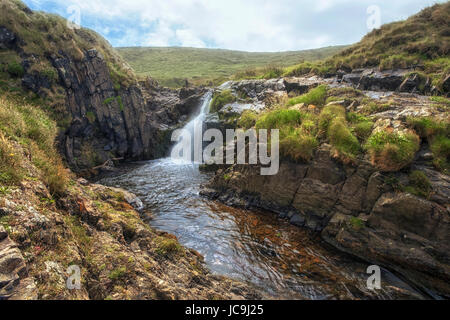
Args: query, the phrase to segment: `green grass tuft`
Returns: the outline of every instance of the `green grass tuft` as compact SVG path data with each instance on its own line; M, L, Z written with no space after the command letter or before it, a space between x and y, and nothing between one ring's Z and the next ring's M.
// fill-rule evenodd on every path
M327 86L325 85L320 85L320 86L311 90L307 93L303 95L289 100L288 105L292 106L303 103L307 105L323 106L325 104L327 96Z
M159 239L156 251L156 253L162 256L166 256L178 253L182 251L182 248L178 241L174 239L168 238L162 238L164 239Z
M302 114L299 110L278 109L273 111L263 114L260 118L256 123L256 129L281 129L286 126L291 127L296 127L300 125L302 121Z
M282 133L282 138L280 141L280 151L282 155L296 162L301 161L308 161L312 159L314 154L315 149L318 147L319 143L316 137L310 134L306 133L301 129L294 129L287 133Z
M7 70L8 72L12 77L19 78L23 77L25 73L25 71L21 64L16 62L13 62L9 64Z
M432 187L430 182L428 178L423 172L419 171L414 171L410 174L409 179L409 185L404 188L405 191L420 197L427 198L428 198L432 190Z
M328 137L331 144L338 153L339 157L345 162L350 161L354 161L360 152L361 150L360 144L357 138L352 134L344 117L337 117L332 120L329 127L328 132Z
M409 165L414 159L416 153L420 148L420 139L417 135L410 133L403 134L385 131L381 131L372 135L365 146L372 158L373 164L380 170L386 172L391 172L398 171Z
M244 111L238 121L238 127L245 129L247 129L247 130L255 126L258 118L258 116L255 112L250 110L245 110L247 111Z
M236 101L236 97L232 94L231 90L224 90L224 91L216 93L213 98L211 102L210 108L210 112L215 113L215 112L219 112L225 105L232 103Z

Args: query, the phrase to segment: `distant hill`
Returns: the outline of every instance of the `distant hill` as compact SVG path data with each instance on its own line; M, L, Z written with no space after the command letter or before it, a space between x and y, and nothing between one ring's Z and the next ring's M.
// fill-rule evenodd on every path
M193 83L198 84L212 82L216 84L229 78L236 73L249 69L262 68L269 66L285 67L307 61L313 61L327 58L334 55L347 46L335 46L320 49L273 53L256 53L216 49L204 49L172 47L168 48L144 47L117 48L118 51L133 68L138 75L153 77L163 85L171 87L183 86L186 78Z

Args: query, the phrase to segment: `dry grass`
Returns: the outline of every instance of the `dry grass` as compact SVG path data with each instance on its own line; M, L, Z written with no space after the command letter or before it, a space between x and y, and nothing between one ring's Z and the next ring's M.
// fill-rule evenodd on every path
M38 170L41 178L48 187L50 191L53 195L59 195L64 193L68 180L68 174L58 153L54 144L55 139L57 132L56 124L39 108L35 106L27 104L23 104L11 99L7 96L1 96L0 101L0 179L1 183L7 185L19 183L23 176L31 174L28 167L22 164L25 161L30 161Z
M373 164L380 170L384 172L394 172L402 169L411 164L414 159L416 153L420 148L420 139L414 132L402 133L398 133L386 131L382 131L372 135L367 142L366 147L372 159Z

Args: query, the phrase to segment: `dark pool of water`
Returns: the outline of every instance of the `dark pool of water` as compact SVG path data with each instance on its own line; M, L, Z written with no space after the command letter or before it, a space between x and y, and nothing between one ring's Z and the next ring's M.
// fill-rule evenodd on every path
M119 175L103 179L100 183L111 186L123 188L139 196L153 216L149 223L155 228L174 234L184 246L195 249L205 257L205 261L211 272L251 283L259 287L274 298L305 299L377 299L420 298L420 295L389 272L383 270L382 283L383 290L371 291L367 289L367 264L356 261L347 255L340 253L323 243L319 236L293 226L279 219L272 213L237 209L203 198L199 194L200 186L211 178L210 174L200 172L197 165L174 163L170 158L138 164Z

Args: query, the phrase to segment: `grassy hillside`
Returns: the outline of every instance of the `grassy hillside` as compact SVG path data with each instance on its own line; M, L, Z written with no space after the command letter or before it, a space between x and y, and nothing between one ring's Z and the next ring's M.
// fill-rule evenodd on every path
M56 78L56 72L47 59L50 55L62 55L62 52L76 61L83 59L85 51L94 48L100 51L107 62L113 79L119 84L127 85L134 81L135 75L131 69L104 38L93 31L85 28L69 29L66 20L58 15L43 12L31 11L21 0L0 0L0 25L9 29L19 38L19 50L10 50L0 49L0 61L4 68L11 68L11 64L16 66L19 73L23 73L18 65L24 57L32 55L37 59L29 59L31 63L30 70L42 73L49 77ZM0 76L5 77L4 72ZM17 53L21 51L21 56Z
M450 72L450 23L450 2L443 4L437 4L424 10L404 21L396 22L384 25L379 29L374 30L363 38L360 42L346 49L332 57L318 63L303 63L292 67L287 70L286 75L302 75L310 73L314 73L323 75L336 72L339 68L352 69L366 67L377 67L381 70L397 68L418 68L424 75L432 78L434 84L439 87Z
M306 60L309 61L324 59L333 55L346 47L344 46L337 46L311 50L274 53L255 53L215 49L175 48L147 48L143 47L121 48L117 48L119 52L127 62L131 65L138 75L145 76L150 76L156 79L163 85L171 87L178 87L185 85L185 79L192 83L199 84L211 82L215 84L230 78L234 74L247 70L259 69L269 65L283 67L294 65Z

